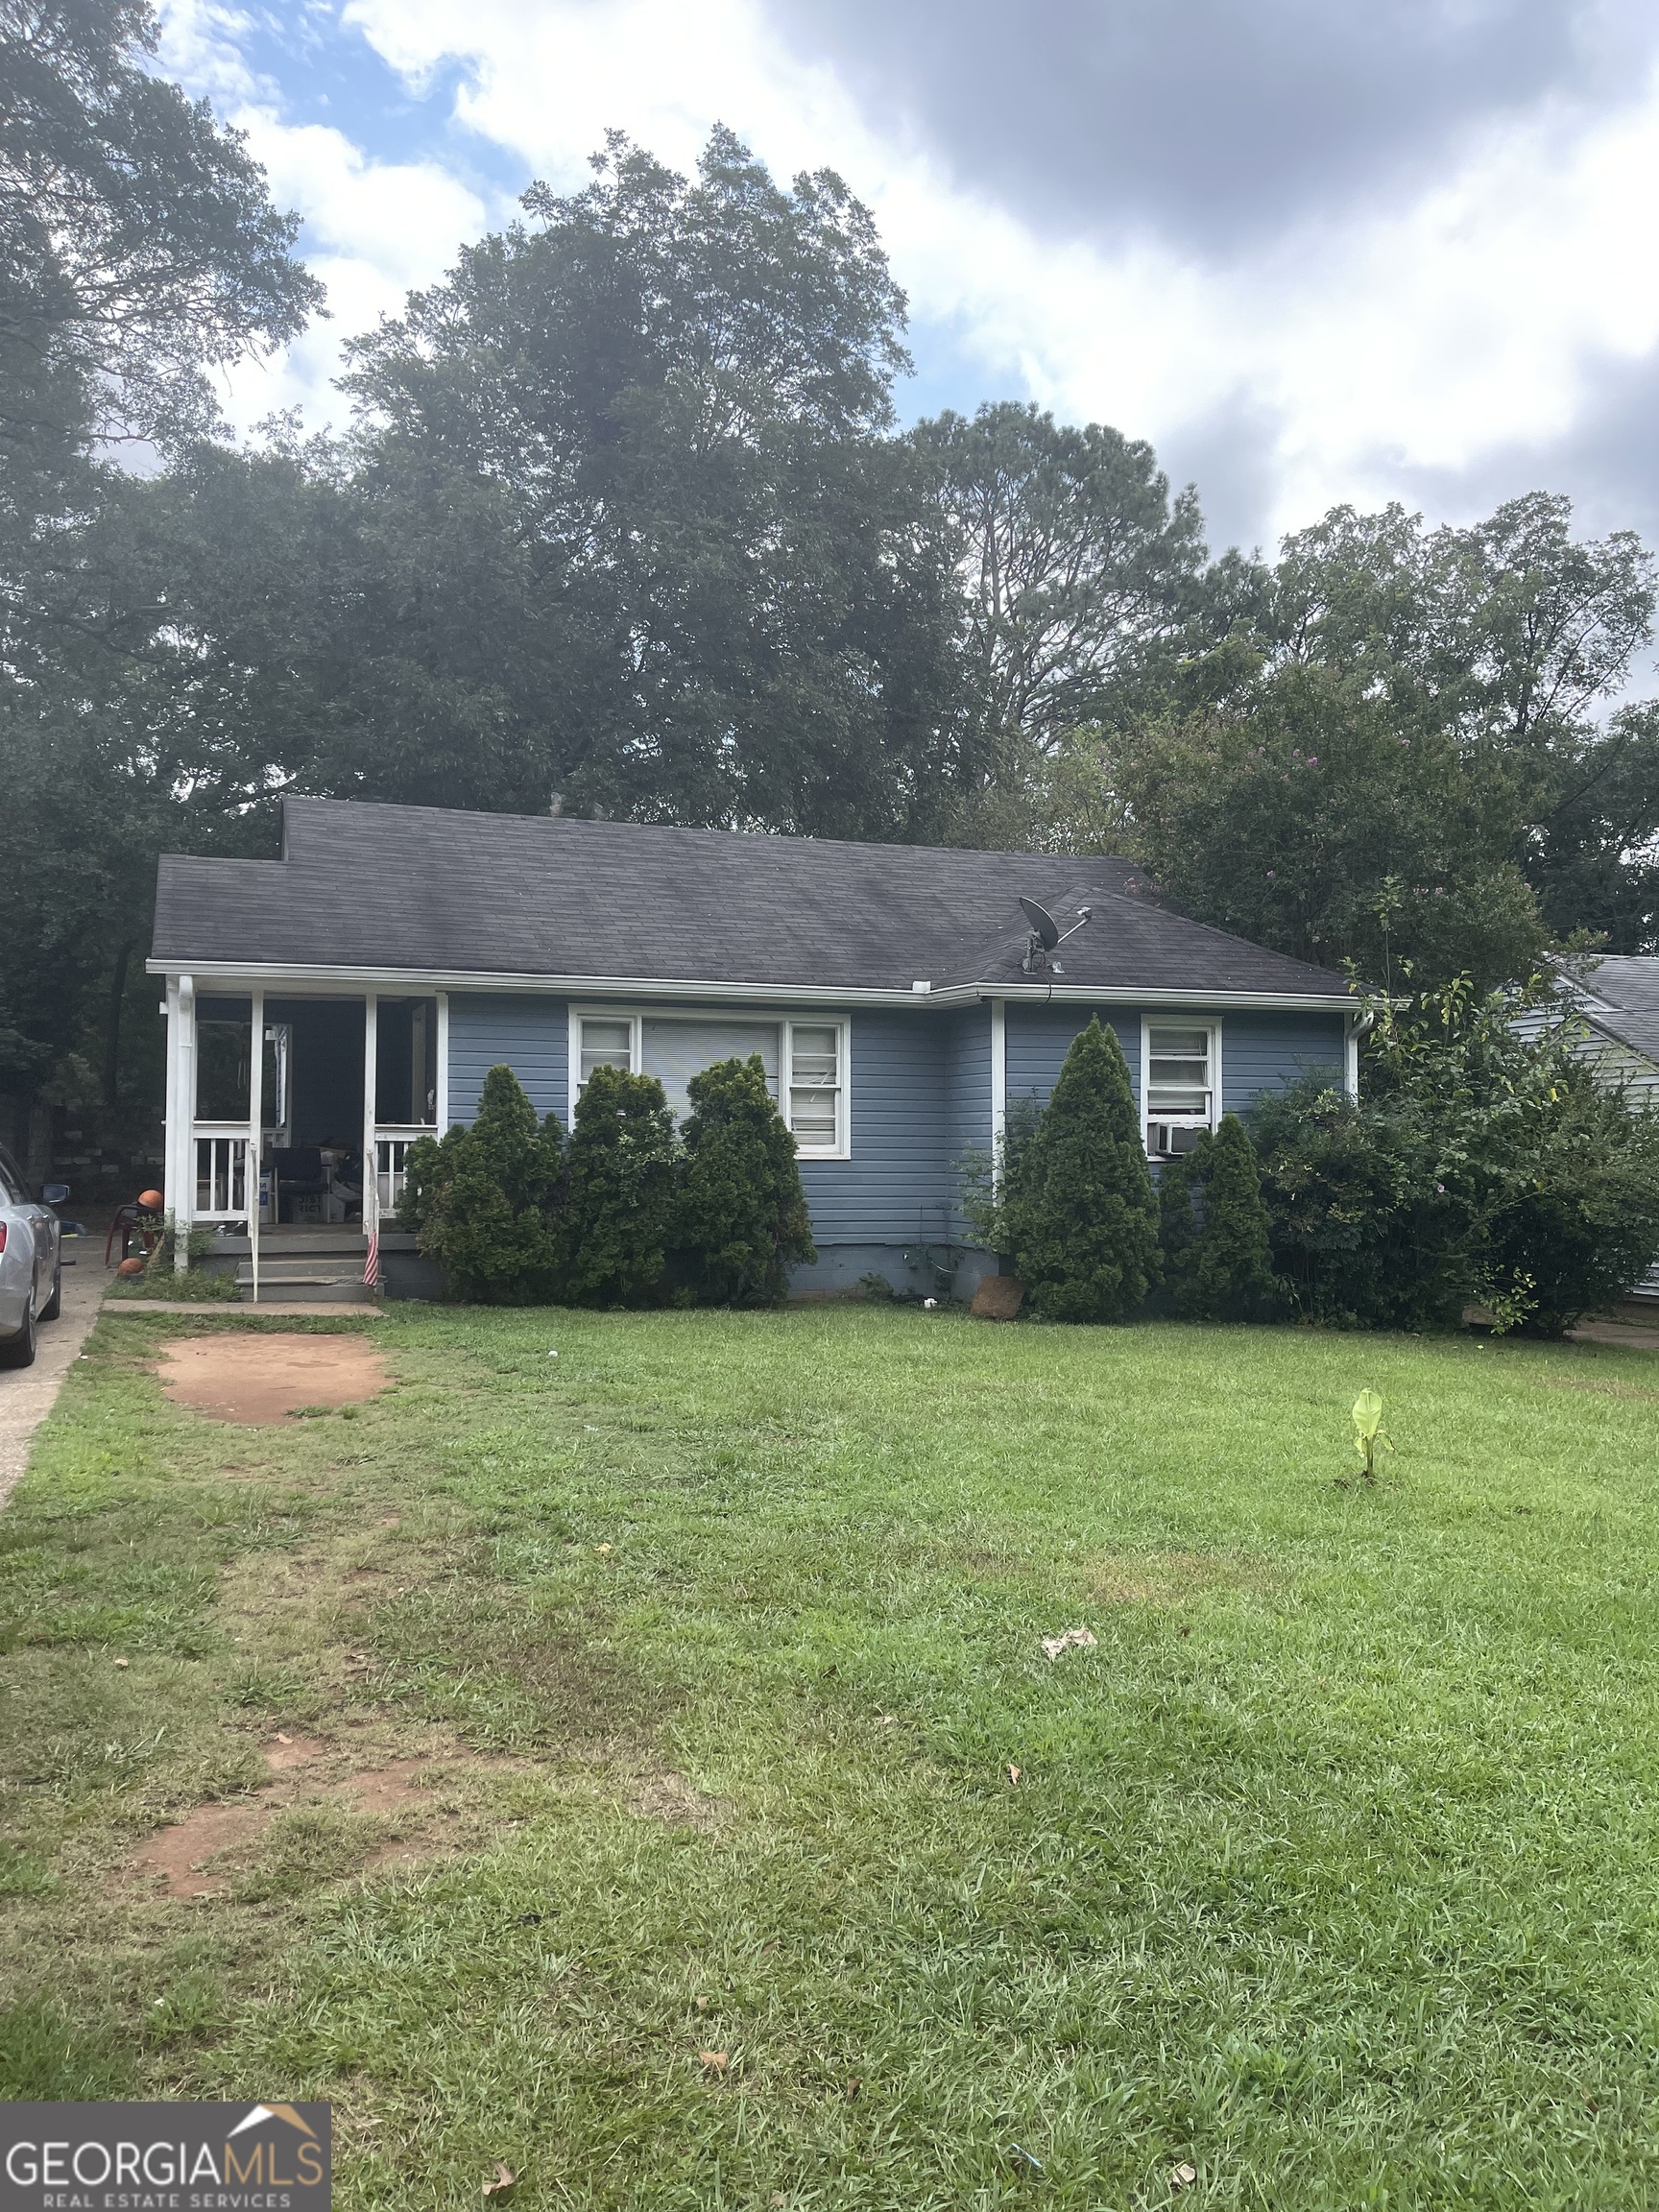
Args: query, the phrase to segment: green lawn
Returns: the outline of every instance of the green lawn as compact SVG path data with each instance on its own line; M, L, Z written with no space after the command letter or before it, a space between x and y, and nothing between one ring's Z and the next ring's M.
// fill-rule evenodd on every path
M218 1327L187 1316L106 1316L0 1526L0 2094L332 2098L343 2207L474 2206L496 2156L518 2170L517 2207L1144 2207L1172 2201L1171 2169L1196 2167L1184 2207L1650 2207L1659 2198L1658 1357L1638 1351L1179 1328L1039 1331L866 1307L752 1316L399 1311L374 1327L397 1383L359 1413L232 1429L170 1406L144 1362L159 1338ZM446 1755L434 1857L365 1869L407 1826L400 1815L293 1803L226 1864L221 1896L180 1903L120 1875L161 1820L256 1785L276 1734L322 1739L320 1774ZM1395 1481L1353 1488L1348 1406L1365 1382L1387 1394ZM1050 1664L1039 1640L1076 1625L1098 1639Z

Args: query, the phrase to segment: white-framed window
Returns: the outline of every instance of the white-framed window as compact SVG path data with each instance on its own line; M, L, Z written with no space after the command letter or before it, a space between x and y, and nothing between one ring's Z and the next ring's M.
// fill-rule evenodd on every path
M583 1088L595 1068L604 1065L637 1072L639 1056L639 1017L582 1014L573 1019L575 1051L572 1056L578 1070L577 1092Z
M796 1019L773 1013L685 1008L640 1009L571 1006L570 1057L577 1094L596 1066L611 1065L659 1077L677 1120L688 1113L687 1083L699 1070L728 1058L760 1056L769 1087L804 1158L850 1158L849 1022L843 1018Z
M784 1117L801 1154L824 1157L845 1156L846 1025L841 1022L790 1022L783 1025L788 1070L788 1087Z
M1221 1038L1217 1022L1174 1016L1145 1020L1142 1026L1142 1099L1146 1149L1151 1158L1169 1157L1192 1150L1201 1133L1214 1129L1219 1118Z

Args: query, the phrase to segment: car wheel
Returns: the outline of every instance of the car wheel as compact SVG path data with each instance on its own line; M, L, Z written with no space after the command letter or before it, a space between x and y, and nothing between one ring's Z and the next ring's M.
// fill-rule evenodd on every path
M36 1316L26 1302L23 1326L15 1335L0 1343L0 1368L23 1368L35 1363L37 1345Z
M61 1316L61 1263L55 1270L51 1294L38 1317L40 1321L53 1321Z

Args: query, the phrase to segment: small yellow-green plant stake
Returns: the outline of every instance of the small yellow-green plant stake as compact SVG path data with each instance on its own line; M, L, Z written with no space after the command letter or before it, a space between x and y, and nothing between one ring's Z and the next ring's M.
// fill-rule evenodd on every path
M1362 1477L1368 1483L1376 1480L1376 1453L1379 1446L1392 1452L1394 1448L1390 1439L1382 1429L1383 1400L1375 1389L1367 1387L1360 1392L1351 1410L1355 1429L1355 1447L1362 1461Z

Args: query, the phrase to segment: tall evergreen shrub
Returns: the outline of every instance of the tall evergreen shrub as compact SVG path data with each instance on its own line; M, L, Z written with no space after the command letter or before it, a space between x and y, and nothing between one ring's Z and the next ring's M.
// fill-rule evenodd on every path
M1020 1158L1017 1180L1006 1200L1006 1232L1017 1273L1025 1285L1027 1309L1038 1318L1076 1322L1121 1321L1133 1315L1159 1276L1158 1206L1125 1060L1114 1030L1094 1018L1073 1042L1049 1100Z
M675 1204L676 1156L673 1121L659 1079L602 1065L591 1072L576 1105L567 1158L566 1200L560 1232L562 1295L578 1305L621 1306L642 1302L662 1281Z
M1269 1320L1284 1310L1286 1299L1272 1263L1269 1222L1254 1146L1238 1117L1230 1114L1185 1160L1168 1162L1160 1172L1166 1271L1173 1290L1175 1310L1182 1318L1237 1322ZM1193 1190L1199 1195L1199 1216L1193 1217Z
M534 1107L511 1068L500 1064L487 1073L476 1118L469 1128L453 1127L442 1140L422 1139L409 1151L399 1220L417 1231L421 1249L443 1267L452 1295L469 1302L520 1304L548 1301L555 1293L559 1247L553 1218L559 1201L563 1170L563 1131L551 1114L539 1125Z
M700 1299L724 1304L776 1303L783 1294L788 1265L817 1258L796 1159L796 1144L771 1095L760 1056L721 1061L692 1077L686 1089L692 1111L681 1130L684 1148L674 1236L677 1268Z

